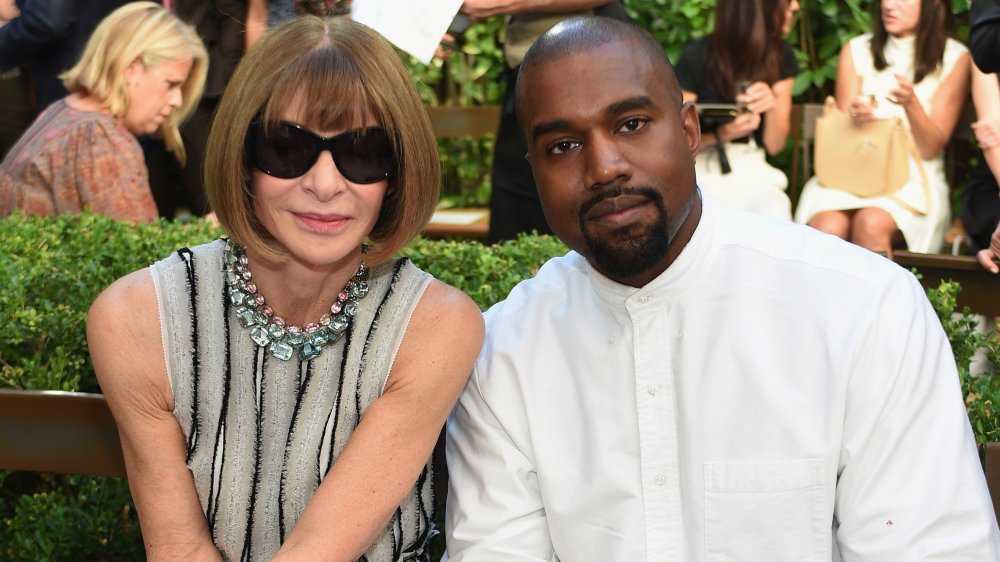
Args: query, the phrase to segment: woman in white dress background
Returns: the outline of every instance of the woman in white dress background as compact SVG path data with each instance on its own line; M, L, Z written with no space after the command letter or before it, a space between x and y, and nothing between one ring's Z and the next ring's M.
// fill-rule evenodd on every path
M822 186L815 177L806 182L794 219L874 251L891 252L892 247L903 244L913 252L935 252L940 249L951 215L948 186L944 175L943 152L958 121L968 90L970 59L966 47L948 36L952 21L947 0L882 0L873 23L873 32L856 37L841 49L835 90L837 105L860 123L874 119L897 117L902 119L912 137L928 182L926 191L917 161L911 157L909 180L901 189L889 196L861 198L842 190Z

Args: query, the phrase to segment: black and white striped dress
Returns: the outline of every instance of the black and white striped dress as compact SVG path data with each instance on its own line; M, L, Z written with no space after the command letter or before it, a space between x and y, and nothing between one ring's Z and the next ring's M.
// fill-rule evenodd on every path
M372 267L369 294L359 302L359 312L343 337L311 361L277 360L254 343L235 318L223 275L223 240L184 250L150 266L159 306L167 368L175 402L174 414L187 440L187 458L213 539L227 560L267 560L278 550L309 502L323 477L346 445L364 412L382 393L391 365L415 306L431 277L404 258ZM432 469L430 461L382 534L361 559L369 561L430 560L426 548L433 520Z

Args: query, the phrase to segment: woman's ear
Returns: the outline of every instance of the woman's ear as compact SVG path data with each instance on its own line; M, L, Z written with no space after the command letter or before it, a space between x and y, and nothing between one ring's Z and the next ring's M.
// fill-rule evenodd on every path
M146 69L145 65L141 59L137 58L130 63L124 70L123 75L128 86L134 87L136 82Z

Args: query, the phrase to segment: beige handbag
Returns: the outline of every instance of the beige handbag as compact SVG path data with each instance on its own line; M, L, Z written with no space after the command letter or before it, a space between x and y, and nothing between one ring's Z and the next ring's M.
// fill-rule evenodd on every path
M839 189L864 198L888 196L916 214L926 214L892 195L909 181L909 160L912 155L922 176L925 200L929 205L930 199L929 189L921 160L909 132L899 118L882 119L857 125L851 117L839 110L833 97L827 97L822 115L816 121L815 153L814 158L817 178L824 187Z

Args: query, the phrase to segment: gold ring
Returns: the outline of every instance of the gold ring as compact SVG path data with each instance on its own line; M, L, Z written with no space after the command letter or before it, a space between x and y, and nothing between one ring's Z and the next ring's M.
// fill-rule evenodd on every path
M857 111L853 108L852 107L849 111L849 113L852 118L856 118L858 114L857 115Z

